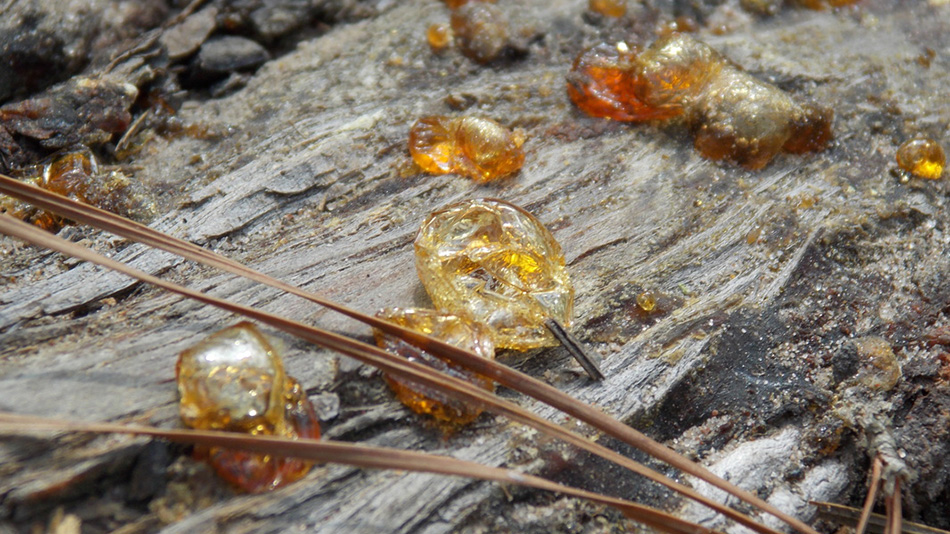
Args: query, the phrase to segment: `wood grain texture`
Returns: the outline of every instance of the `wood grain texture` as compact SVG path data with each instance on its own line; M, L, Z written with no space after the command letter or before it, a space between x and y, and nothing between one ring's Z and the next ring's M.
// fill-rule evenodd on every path
M819 155L781 156L760 172L702 160L681 124L624 125L586 118L574 110L564 94L564 74L578 50L615 30L584 21L585 2L531 0L510 8L513 18L534 29L527 57L481 67L452 52L434 56L423 40L427 24L448 20L448 11L434 0L381 4L377 17L335 26L260 69L245 89L224 98L185 104L182 119L228 133L218 140L156 138L131 161L137 178L156 186L168 211L152 225L360 310L429 304L415 273L411 243L419 224L433 208L477 195L504 198L528 209L550 228L565 251L577 294L574 332L603 356L604 384L590 383L561 349L501 354L499 358L639 427L809 521L815 515L807 500L851 502L868 466L866 431L848 423L832 448L822 430L833 411L844 421L855 407L840 404L854 386L832 376L851 336L884 336L900 356L906 381L890 392L862 392L930 480L915 486L908 507L926 520L940 515L939 498L947 493L947 446L915 442L941 439L939 407L950 403L935 370L939 349L919 343L927 331L944 326L949 293L941 284L948 271L944 183L903 183L892 175L895 148L907 137L924 132L949 147L950 4L868 1L846 10L814 12L788 6L773 18L752 18L728 35L699 35L755 75L835 108L837 143ZM0 240L0 410L93 420L135 420L177 426L173 363L179 351L238 319L134 284L121 276ZM300 483L261 497L218 495L210 506L167 525L142 526L167 532L490 532L598 532L624 528L610 512L516 490L510 502L500 488L460 479L325 466ZM337 438L443 453L492 465L519 467L594 489L662 504L694 518L705 514L649 486L488 415L447 440L396 404L374 372L287 338L287 368L312 391L332 390L342 398L341 415L324 422L325 432ZM22 528L62 502L71 507L108 486L124 488L146 442L127 438L62 436L0 443L0 519ZM408 128L419 115L452 113L448 95L463 95L475 104L466 110L527 129L526 164L520 175L481 186L456 176L427 176L413 172L405 146ZM214 294L368 339L368 330L305 302L85 229L63 231L134 266ZM646 287L669 301L668 312L645 317L635 309L635 296ZM932 416L928 425L912 427L899 416L919 410ZM507 391L502 393L549 417L557 414ZM927 48L938 51L929 69L915 61Z

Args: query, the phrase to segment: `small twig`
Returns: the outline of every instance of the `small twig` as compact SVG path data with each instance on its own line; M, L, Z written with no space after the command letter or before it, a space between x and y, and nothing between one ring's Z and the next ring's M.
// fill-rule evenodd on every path
M810 504L816 506L819 518L845 526L856 525L863 511L853 507L827 502L810 501ZM928 526L923 524L902 520L901 526L903 534L950 534L948 531ZM872 513L868 522L867 531L872 534L883 534L884 526L887 522L887 517L881 514Z
M601 381L605 379L596 361L566 329L566 328L557 321L551 318L545 320L545 326L554 336L568 352L584 369L593 380Z
M156 43L162 34L162 31L151 31L136 43L129 48L117 54L101 72L106 73L110 72L121 62L136 55L144 53Z
M161 26L166 29L181 22L196 11L206 0L192 0L192 2L187 6L177 15Z
M179 23L201 6L207 0L193 0L184 10L175 17L166 22L159 30L149 32L137 43L114 57L102 72L110 72L120 63L126 59L136 55L143 54L156 43L167 28Z
M147 109L142 113L133 122L116 145L115 150L116 155L123 151L133 136L138 130L145 119L149 114L151 110Z

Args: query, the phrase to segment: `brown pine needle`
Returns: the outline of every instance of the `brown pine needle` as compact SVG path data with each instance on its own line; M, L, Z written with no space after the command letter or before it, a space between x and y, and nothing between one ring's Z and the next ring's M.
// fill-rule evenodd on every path
M558 484L536 476L439 455L325 440L293 439L214 431L184 430L166 430L154 427L70 421L19 415L0 412L0 432L58 431L144 435L180 443L229 448L328 463L342 464L360 467L424 472L526 486L585 499L617 508L631 519L670 534L718 534L712 530L652 508L623 500Z
M79 245L69 242L8 215L0 214L0 232L19 238L34 244L104 266L142 281L201 302L252 318L317 345L337 351L380 369L387 373L429 386L485 407L494 412L508 417L613 462L709 507L746 526L763 534L779 534L774 530L757 523L748 517L634 461L495 396L465 381L442 374L427 366L408 361L376 347L340 335L265 312L213 297L163 280L100 255Z
M441 341L324 299L316 295L271 277L197 246L102 210L77 202L5 176L0 175L0 191L60 215L181 256L295 294L403 339L429 352L442 356L505 385L548 404L686 473L693 475L782 520L803 534L818 534L814 529L749 492L722 479L703 467L606 414L540 381L493 361L481 358L467 351ZM741 520L722 506L709 504L709 499L698 499L691 497L752 528L743 514ZM663 484L672 488L676 483L668 479Z
M893 493L887 499L888 526L885 531L894 534L900 534L902 530L901 482L899 475L894 481Z
M865 533L880 483L881 479L882 466L882 459L877 455L872 462L872 470L869 488L855 534L865 534Z

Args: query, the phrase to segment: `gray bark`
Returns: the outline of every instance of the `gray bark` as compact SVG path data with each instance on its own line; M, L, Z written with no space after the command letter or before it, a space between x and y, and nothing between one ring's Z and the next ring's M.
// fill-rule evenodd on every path
M584 21L585 2L528 0L510 11L536 34L526 57L483 68L452 51L435 56L423 40L428 24L448 20L447 8L431 0L375 4L375 15L335 26L265 64L243 89L227 97L186 103L179 117L225 135L215 139L153 137L128 163L135 178L155 190L166 212L152 225L360 310L429 304L414 270L411 242L422 219L437 206L478 195L502 198L525 207L544 222L563 246L577 294L574 333L603 356L604 384L590 383L561 349L500 354L498 358L634 425L808 521L815 520L809 499L859 504L877 436L890 435L916 478L907 490L905 514L948 528L948 389L940 374L945 347L934 339L946 325L948 248L945 183L898 180L893 155L902 140L925 133L950 148L950 3L868 1L841 11L810 11L788 6L772 19L735 15L733 31L720 36L703 29L698 35L753 74L836 109L835 146L816 155L781 156L757 173L705 160L694 150L682 124L621 125L584 117L566 100L563 77L576 53L602 35L623 32ZM185 457L169 466L145 439L59 435L0 441L0 524L24 530L62 504L92 529L248 532L602 532L630 528L618 514L595 506L514 489L454 478L320 466L302 482L263 496L236 496ZM173 364L179 351L239 318L133 283L124 277L3 239L0 243L0 409L34 415L178 426ZM448 439L394 401L377 374L327 351L285 338L287 370L310 389L338 394L341 410L324 421L325 436L437 453L530 471L669 508L722 529L725 525L647 483L488 414ZM466 110L527 129L526 165L516 177L483 186L457 176L429 176L413 170L405 148L408 128L420 115L457 113L448 103L452 94L475 102ZM88 229L66 228L63 234L149 272L237 301L369 340L369 330L308 303ZM875 373L851 339L885 338L904 371L895 387L875 390L864 377ZM660 312L643 314L634 301L644 288L660 295ZM152 477L168 479L139 500L129 497L132 487ZM561 422L556 412L507 390L502 395ZM916 60L934 49L929 68Z

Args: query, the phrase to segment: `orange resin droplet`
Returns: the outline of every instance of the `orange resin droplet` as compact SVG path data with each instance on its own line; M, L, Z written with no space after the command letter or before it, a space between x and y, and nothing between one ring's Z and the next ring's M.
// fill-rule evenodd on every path
M783 146L784 151L796 154L823 150L830 144L833 139L832 127L834 114L831 109L811 103L800 104L801 112L793 115L790 126L790 136Z
M451 205L432 213L423 224L415 240L416 267L423 286L438 309L471 318L489 328L496 347L520 350L556 345L557 341L545 325L550 318L568 327L572 318L574 291L567 273L561 248L549 231L532 215L514 205L496 199L476 199Z
M427 41L431 48L435 52L440 52L448 46L452 39L452 30L448 25L441 23L434 23L429 26L426 33Z
M435 174L457 173L481 181L488 181L509 175L520 170L524 161L523 143L525 135L519 130L511 131L491 119L475 117L454 118L433 116L419 119L409 131L409 151L414 161L426 171Z
M935 180L940 178L946 165L946 158L943 149L937 142L930 139L914 139L903 143L898 149L896 156L897 162L901 169L918 177Z
M451 9L456 9L471 2L487 2L494 3L494 0L443 0L447 7Z
M90 151L84 149L59 155L44 164L31 168L21 180L60 195L131 218L141 220L148 219L155 214L155 206L139 185L118 171L100 172L96 159ZM40 210L20 201L0 194L0 212L9 214L49 231L58 231L67 221L52 213Z
M379 312L376 316L437 338L456 346L469 350L486 359L494 359L494 346L489 332L485 327L466 318L433 310L391 308ZM462 426L475 420L483 411L482 407L461 401L438 390L407 380L386 375L386 380L399 400L416 413L431 415L439 421L454 426ZM375 330L374 335L379 346L412 361L426 365L451 376L464 380L490 392L494 392L495 384L491 379L463 368L420 349L400 339Z
M590 116L621 121L642 121L667 118L681 113L681 109L665 107L651 107L637 97L638 85L643 83L634 69L636 62L636 51L630 49L625 43L609 44L604 43L585 50L575 60L567 79L568 94L574 104L582 111Z
M611 17L621 17L625 15L627 10L627 5L626 0L589 0L589 10L604 16Z
M180 354L176 368L176 376L180 397L180 414L184 425L197 429L241 432L256 435L318 439L320 434L316 415L305 391L297 381L285 374L281 358L264 335L251 323L243 322L214 334ZM312 464L305 461L217 447L198 447L195 455L206 457L220 476L242 490L253 493L267 491L300 479L308 473Z
M440 116L422 117L414 123L409 132L409 150L414 162L427 172L434 174L444 174L454 172L456 146L455 135L457 127L457 119Z
M695 20L687 16L679 16L672 20L666 22L662 24L657 28L656 32L658 36L667 36L673 33L682 32L690 33L698 31L699 25Z
M85 203L89 202L87 193L94 178L98 173L98 167L95 159L89 154L78 152L64 155L55 159L45 167L42 187L50 191Z

